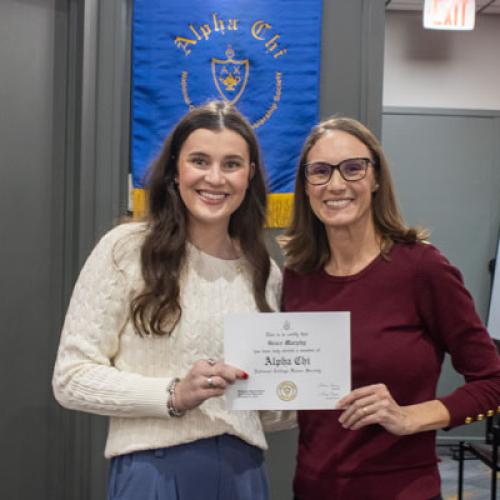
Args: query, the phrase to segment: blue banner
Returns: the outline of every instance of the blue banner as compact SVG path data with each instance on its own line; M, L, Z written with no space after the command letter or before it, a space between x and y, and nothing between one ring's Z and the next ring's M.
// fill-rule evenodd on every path
M162 142L172 127L189 108L203 103L212 98L224 99L234 104L248 119L256 131L262 148L270 192L275 193L290 193L293 189L298 156L305 138L318 119L318 107L321 19L322 0L135 0L134 6L132 44L132 172L134 188L142 188L146 169L158 152Z

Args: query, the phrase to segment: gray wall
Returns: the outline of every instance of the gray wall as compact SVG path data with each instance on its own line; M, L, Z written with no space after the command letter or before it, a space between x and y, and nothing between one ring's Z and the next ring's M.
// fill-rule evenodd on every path
M479 316L486 322L491 290L491 277L488 270L489 261L495 257L500 224L500 112L411 108L386 108L383 117L383 144L391 165L402 211L410 225L419 224L431 230L430 240L462 271L465 284L474 298ZM447 441L484 435L484 423L476 423L469 426L461 426L449 432L439 432L439 441ZM447 358L440 381L439 394L447 394L463 382L463 378L456 373Z
M0 497L7 499L83 500L104 498L106 466L102 456L106 419L61 410L52 399L50 380L62 319L75 276L96 239L125 212L128 157L129 33L132 0L105 2L94 0L1 0L0 5L0 57L2 81L0 88L0 207L2 215L0 255L2 336L0 381L4 406L0 416L0 436L2 447ZM359 118L380 132L384 19L384 0L325 0L322 55L321 116L342 112ZM288 499L294 458L295 434L287 433L272 438L273 449L268 457L274 500Z
M2 451L0 497L8 499L39 498L41 490L45 498L61 498L54 471L62 471L62 436L57 435L61 414L52 401L49 383L62 310L63 248L62 235L65 138L65 55L66 6L56 0L42 2L1 0L0 5L0 55L1 69L0 102L0 211L1 215L0 276L1 345L0 380L2 407L0 414L0 440Z
M0 57L1 69L0 104L0 206L1 214L0 277L1 346L0 381L3 406L0 415L0 441L4 454L1 463L0 497L7 499L103 499L102 486L105 471L101 457L105 421L63 411L53 400L50 381L64 311L77 271L96 238L125 210L127 161L123 159L128 146L120 142L127 133L128 119L122 120L121 91L115 80L108 80L109 70L99 70L99 65L112 63L111 50L118 56L127 48L114 29L115 23L126 26L127 3L107 2L102 7L113 21L98 35L98 2L74 0L1 0L0 5ZM107 48L98 49L97 39ZM126 71L120 78L129 78Z

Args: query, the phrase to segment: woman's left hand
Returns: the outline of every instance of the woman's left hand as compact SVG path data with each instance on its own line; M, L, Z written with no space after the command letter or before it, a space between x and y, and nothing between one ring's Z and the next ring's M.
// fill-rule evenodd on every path
M393 398L387 387L383 384L376 384L359 388L354 390L338 402L336 409L344 410L339 419L339 421L345 429L356 430L362 428L368 425L379 424L389 432L396 435L405 435L415 433L412 423L412 413L408 407L400 406Z

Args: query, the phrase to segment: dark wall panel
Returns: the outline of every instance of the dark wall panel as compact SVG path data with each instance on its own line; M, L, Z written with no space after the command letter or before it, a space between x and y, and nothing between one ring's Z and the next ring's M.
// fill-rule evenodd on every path
M64 152L65 78L65 44L56 48L55 41L61 33L64 38L65 6L55 0L41 2L4 0L0 4L0 52L1 74L0 99L0 209L1 217L0 272L0 314L2 318L0 341L0 392L2 396L2 410L0 414L0 441L3 452L1 463L0 497L12 499L57 498L57 479L62 436L54 438L60 412L51 396L50 381L61 314L62 242L62 181Z

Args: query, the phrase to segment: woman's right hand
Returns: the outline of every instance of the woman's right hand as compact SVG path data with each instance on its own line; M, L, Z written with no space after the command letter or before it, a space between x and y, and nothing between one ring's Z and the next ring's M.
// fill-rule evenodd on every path
M244 379L248 378L248 374L241 370L230 365L220 362L215 362L212 360L198 360L193 365L184 378L179 381L175 388L175 406L177 410L182 411L189 410L197 407L209 398L216 397L223 395L226 388L238 379Z

